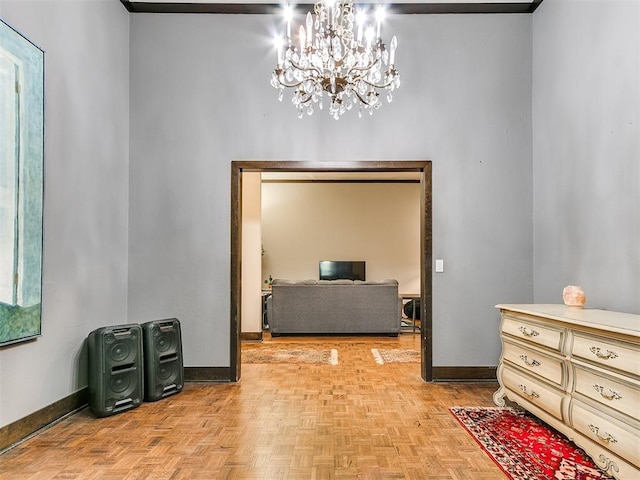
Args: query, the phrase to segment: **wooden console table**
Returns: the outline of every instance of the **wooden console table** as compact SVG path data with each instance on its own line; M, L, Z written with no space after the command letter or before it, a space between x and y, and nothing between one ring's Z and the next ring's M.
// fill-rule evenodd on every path
M497 305L501 312L501 330L502 352L497 372L500 388L494 395L494 402L501 407L505 405L505 397L523 407L565 435L588 453L597 465L616 478L628 480L640 478L640 315L636 315L558 305Z

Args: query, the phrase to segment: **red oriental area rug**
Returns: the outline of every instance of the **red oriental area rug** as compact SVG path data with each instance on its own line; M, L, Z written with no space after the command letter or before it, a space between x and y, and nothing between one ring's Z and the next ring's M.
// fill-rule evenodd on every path
M612 478L600 470L584 452L564 436L528 413L510 408L452 407L451 411L454 416L511 480L602 480Z

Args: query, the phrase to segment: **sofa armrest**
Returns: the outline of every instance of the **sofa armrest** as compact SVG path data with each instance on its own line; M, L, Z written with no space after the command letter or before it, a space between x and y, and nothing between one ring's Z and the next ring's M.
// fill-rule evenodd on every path
M268 324L271 324L271 320L273 317L273 295L269 295L266 299L266 303L267 321Z

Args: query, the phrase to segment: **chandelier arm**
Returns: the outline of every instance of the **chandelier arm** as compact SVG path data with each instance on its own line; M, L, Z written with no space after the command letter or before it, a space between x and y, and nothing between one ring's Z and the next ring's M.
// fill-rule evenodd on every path
M361 67L356 66L352 67L348 70L347 75L351 75L351 73L355 71L362 72L371 70L379 60L376 60L371 63L365 66Z
M355 66L350 69L351 70L368 70L372 68L377 64L380 63L380 58L375 58L377 59L372 60L369 64L363 67Z
M294 68L303 72L309 72L314 71L320 76L322 76L322 72L315 67L311 67L307 68L302 67L294 61L295 60L289 59L290 63L292 64Z
M370 107L373 105L364 98L356 91L354 89L354 92L358 99L364 104Z
M306 104L310 102L312 100L313 96L311 95L307 95L306 99L300 101L300 104Z
M288 84L288 83L282 81L278 78L277 80L280 85L284 87L291 88L300 86L303 82L302 81L295 83Z
M373 83L365 79L365 77L361 75L354 75L354 81L361 81L372 87L377 88L385 88L389 86L393 83L393 79L396 77L393 74L388 81L384 83L380 84ZM375 64L379 62L379 59L364 67L353 67L347 72L347 76L352 74L355 71L362 71L362 72L370 70ZM390 71L384 73L388 73L392 70L388 70Z
M351 83L362 82L374 88L385 88L391 85L394 81L395 75L391 76L390 80L386 82L381 84L377 84L366 80L365 76L359 75L353 75L353 82L349 82ZM351 69L347 75L350 75L353 69ZM384 72L387 73L389 72Z
M389 86L393 83L393 78L385 83L381 84L378 84L370 82L363 78L359 80L370 86L376 88L385 88Z

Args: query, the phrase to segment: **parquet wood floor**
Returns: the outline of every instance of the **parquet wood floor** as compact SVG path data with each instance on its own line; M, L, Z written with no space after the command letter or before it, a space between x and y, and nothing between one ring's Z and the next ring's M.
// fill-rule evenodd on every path
M370 349L419 348L419 335L403 334L398 337L289 337L267 338L261 343L244 343L242 348L282 347L338 349L339 365L242 364L242 381L236 384L187 383L181 393L111 417L97 419L86 409L66 418L0 456L0 478L15 480L31 479L180 480L230 480L413 479L498 480L506 477L449 413L448 407L457 405L490 406L498 383L425 383L420 379L419 364L376 364Z

